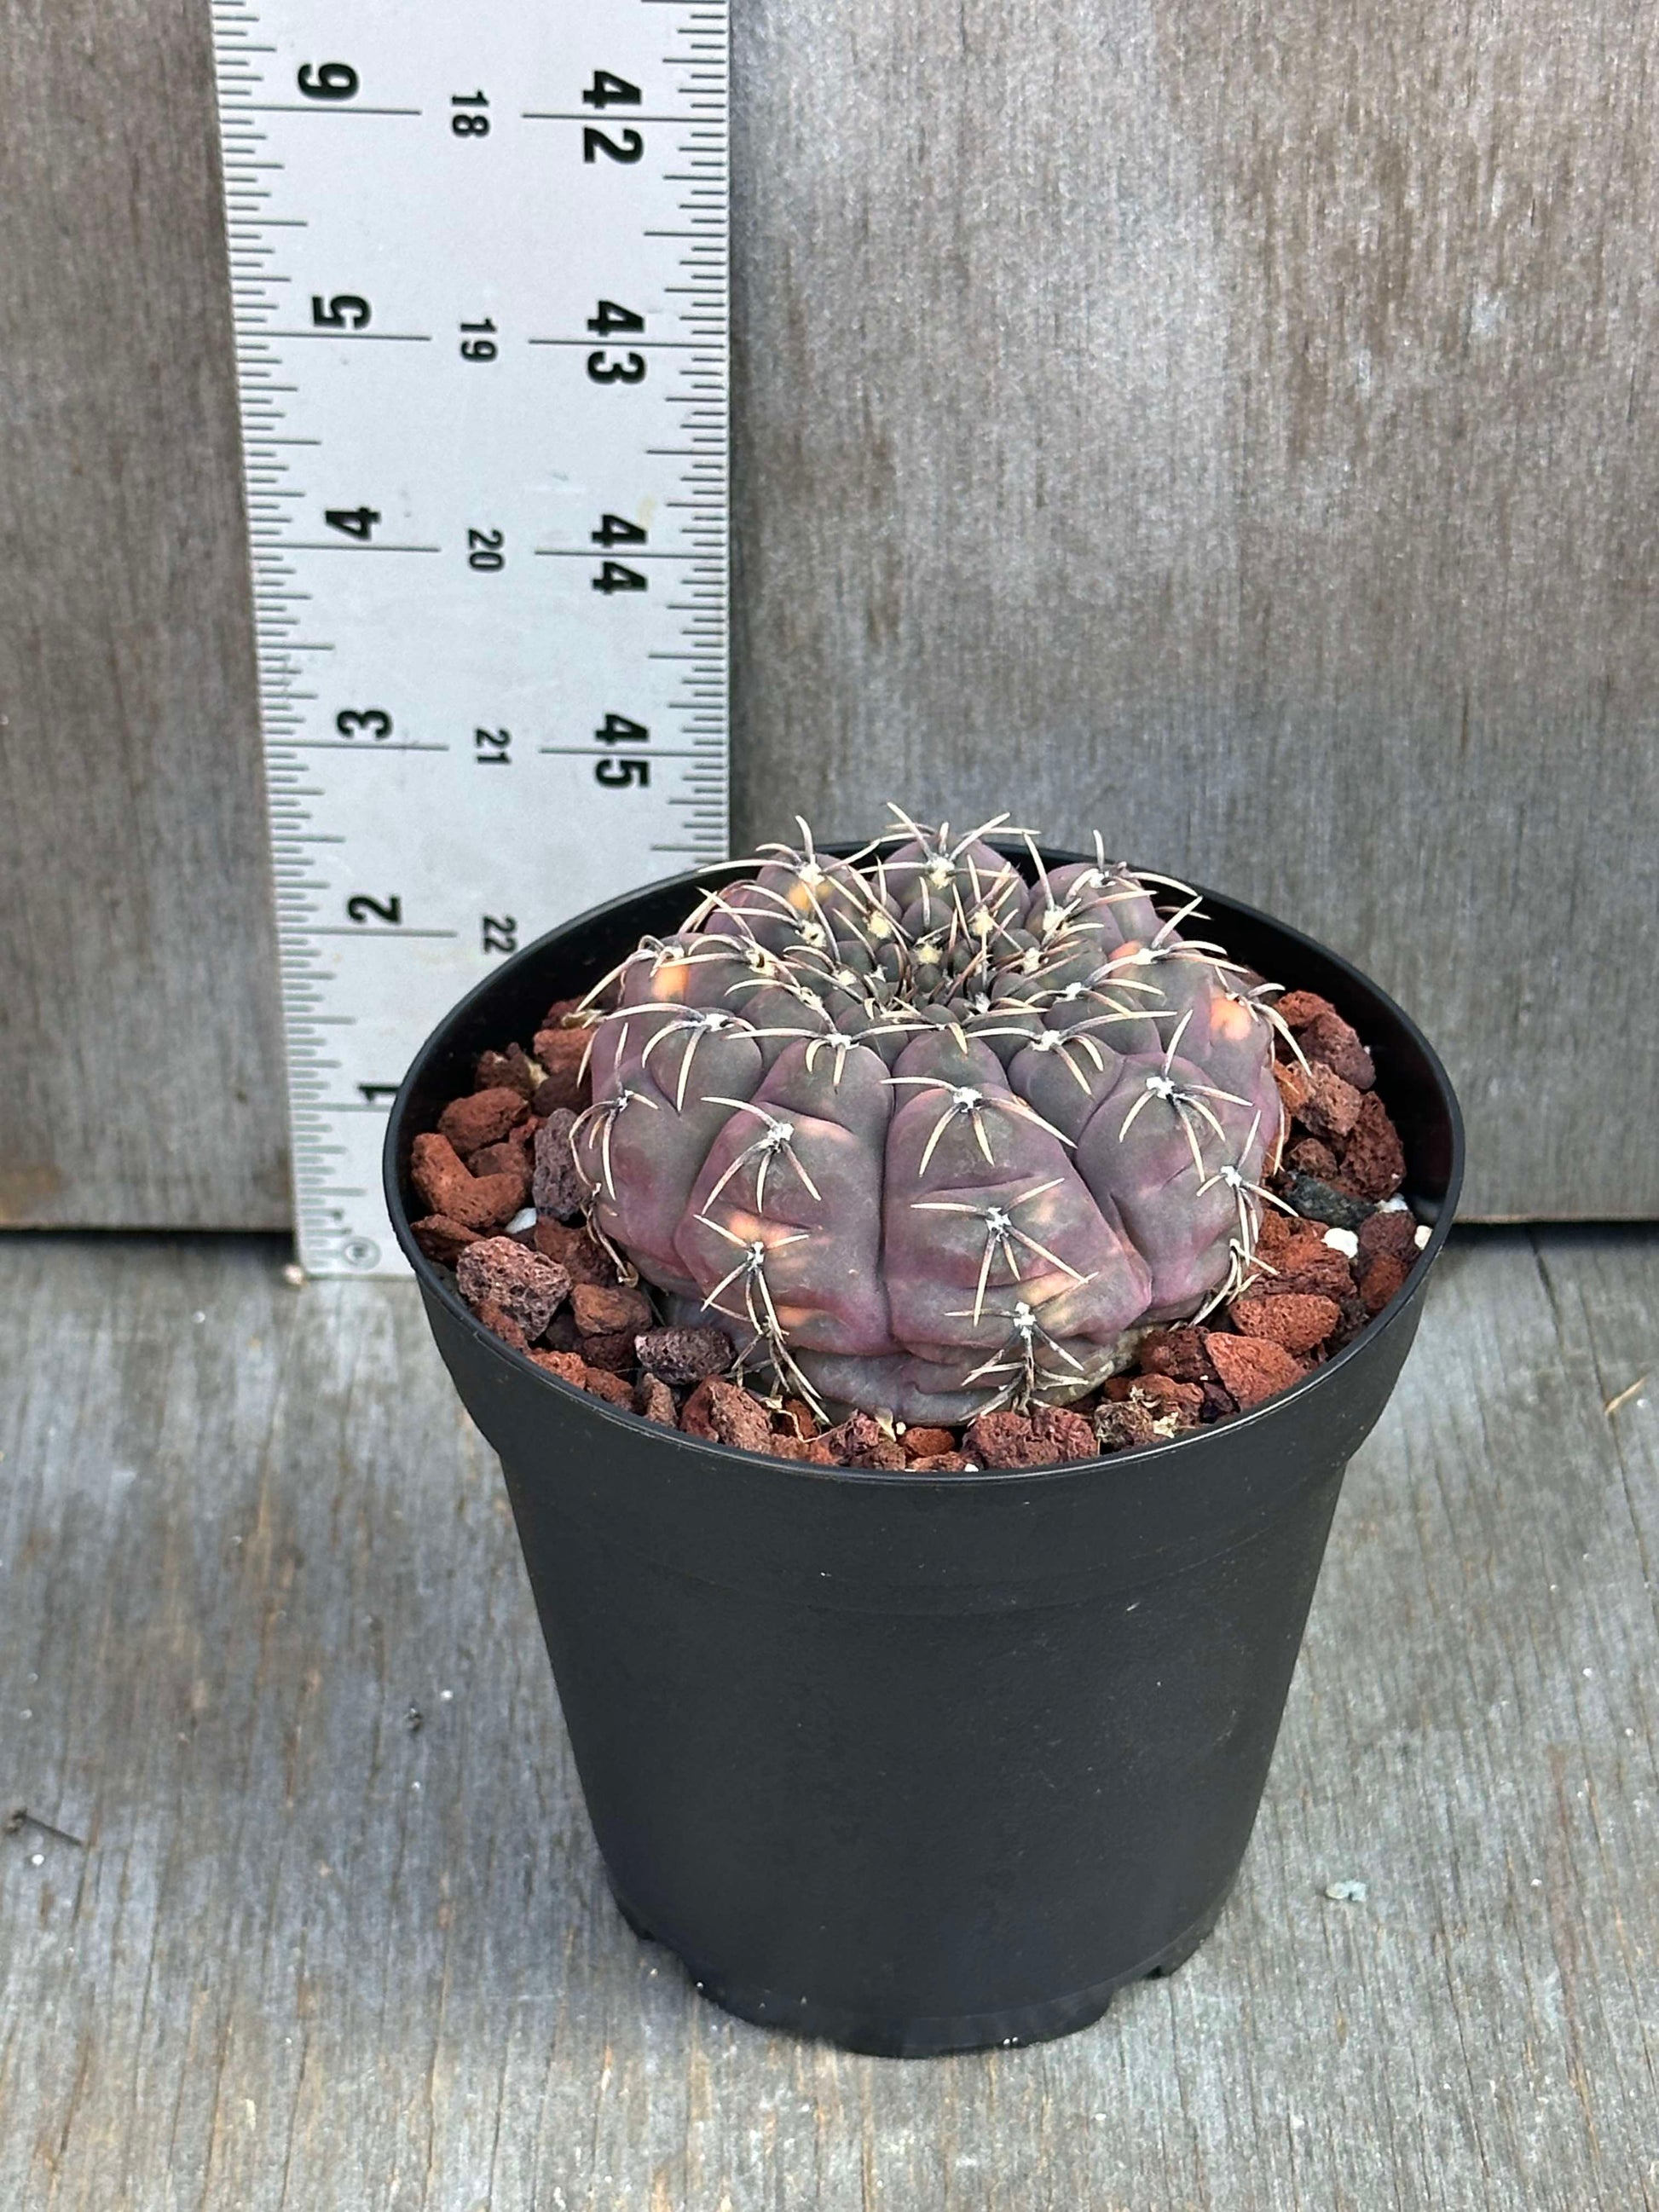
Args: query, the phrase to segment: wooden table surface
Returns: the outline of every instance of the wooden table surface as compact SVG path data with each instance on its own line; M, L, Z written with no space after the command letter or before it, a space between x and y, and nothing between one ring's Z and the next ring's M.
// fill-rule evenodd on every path
M1501 1231L1453 1245L1395 1405L1351 1473L1245 1874L1212 1941L1177 1977L1129 1990L1096 2027L1049 2045L916 2063L854 2057L735 2022L696 1997L668 1957L637 1943L611 1906L586 1824L498 1474L448 1390L410 1286L284 1283L280 1246L259 1240L29 1239L9 1243L0 1334L0 1813L22 1806L80 1842L25 1824L0 1835L0 2202L11 2212L1065 2212L1527 2207L1532 2212L1659 2205L1659 1235L1638 1231ZM1364 1882L1363 1903L1327 1900L1340 1881Z

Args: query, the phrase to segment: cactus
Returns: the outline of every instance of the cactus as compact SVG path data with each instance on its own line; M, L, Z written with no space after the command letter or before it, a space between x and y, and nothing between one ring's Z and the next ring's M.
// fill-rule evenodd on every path
M848 860L819 854L804 823L800 848L764 847L747 878L707 893L673 938L646 940L588 998L592 1099L570 1134L594 1231L669 1297L675 1319L720 1322L739 1344L739 1359L815 1407L849 1407L915 1423L959 1422L988 1409L1075 1400L1126 1364L1146 1326L1206 1312L1248 1280L1283 1122L1272 1056L1274 991L1212 944L1184 935L1199 902L1185 887L1105 860L1047 869L1030 834L1019 832L1030 872L985 842L1005 817L964 836L920 826L894 809L902 826Z

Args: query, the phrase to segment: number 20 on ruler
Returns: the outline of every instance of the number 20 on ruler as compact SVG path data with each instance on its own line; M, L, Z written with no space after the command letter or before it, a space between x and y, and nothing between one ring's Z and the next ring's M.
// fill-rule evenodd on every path
M587 352L585 373L594 384L635 386L645 381L649 366L642 351L601 345ZM632 125L608 129L589 125L582 131L582 160L633 164L644 155L644 136ZM361 294L313 295L311 323L319 330L364 331L374 319L370 302ZM310 100L349 100L360 89L357 71L345 62L331 61L299 69L297 88ZM645 316L612 300L599 299L585 327L598 339L645 335ZM459 138L485 137L490 133L488 94L482 90L450 95L450 130ZM637 106L643 98L641 88L611 71L598 69L580 98L592 109ZM595 762L593 780L605 789L648 788L651 766L647 758L624 756ZM503 531L474 526L467 532L467 562L476 573L498 573L507 565ZM485 365L498 359L497 326L492 317L459 324L460 358ZM325 508L325 525L358 542L370 543L383 515L364 503L352 508ZM624 560L600 559L591 588L603 594L648 590L648 578ZM591 537L603 549L647 546L649 531L623 517L606 513ZM593 739L608 746L648 744L649 726L623 714L608 711ZM376 739L392 736L392 718L379 708L341 712L336 725L343 736L366 730ZM480 765L507 765L512 758L510 731L476 731L474 759ZM484 917L483 950L499 953L516 950L516 925L511 918Z

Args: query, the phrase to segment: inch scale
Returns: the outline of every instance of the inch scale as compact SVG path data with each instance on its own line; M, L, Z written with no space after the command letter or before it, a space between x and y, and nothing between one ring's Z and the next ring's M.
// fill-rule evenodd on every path
M379 1197L381 1124L404 1068L440 1014L503 956L594 902L726 852L728 21L725 0L548 0L532 11L501 0L410 9L394 0L213 0L216 53L302 1264L316 1274L404 1273Z

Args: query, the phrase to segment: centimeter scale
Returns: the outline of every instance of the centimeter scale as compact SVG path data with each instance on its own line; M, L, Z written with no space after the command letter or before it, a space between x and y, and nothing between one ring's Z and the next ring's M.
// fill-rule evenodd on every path
M498 958L590 903L726 851L728 24L724 0L486 0L410 8L391 0L215 0L213 13L302 1262L315 1273L402 1273L378 1192L381 1123L405 1066L434 1020Z

